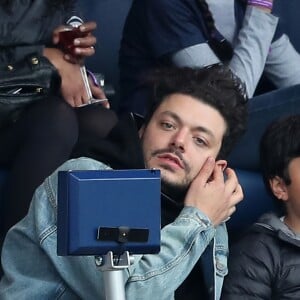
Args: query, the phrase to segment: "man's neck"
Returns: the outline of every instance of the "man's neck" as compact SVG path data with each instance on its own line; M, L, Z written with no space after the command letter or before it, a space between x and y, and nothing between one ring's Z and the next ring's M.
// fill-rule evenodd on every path
M162 185L162 193L169 201L174 203L176 206L183 207L184 203L184 200L186 195L187 189L184 189L173 186L167 185L166 186L163 182Z

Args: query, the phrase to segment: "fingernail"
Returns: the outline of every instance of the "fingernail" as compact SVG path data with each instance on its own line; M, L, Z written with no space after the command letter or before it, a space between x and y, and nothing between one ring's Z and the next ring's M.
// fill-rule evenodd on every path
M75 39L73 43L75 44L73 45L80 45L80 40L76 39Z
M74 51L76 54L81 54L81 49L79 48L75 48Z

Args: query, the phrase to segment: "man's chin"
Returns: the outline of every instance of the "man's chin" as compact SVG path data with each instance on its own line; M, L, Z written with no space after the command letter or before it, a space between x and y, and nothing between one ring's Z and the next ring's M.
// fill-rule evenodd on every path
M163 192L167 194L169 196L178 200L182 201L185 199L178 199L176 198L181 198L186 194L189 185L185 184L183 184L183 181L178 179L179 178L173 178L173 176L166 176L162 171L161 175L162 187Z
M181 181L182 181L181 178L179 178L178 174L174 172L166 170L161 170L161 178L162 182L165 182L166 184L173 185L175 186L180 185Z
M176 169L169 166L161 166L157 168L159 168L161 172L161 176L165 178L168 181L174 182L174 183L183 181L182 180L182 179L185 175L184 171L181 169Z
M186 181L185 173L181 170L174 170L173 168L169 168L165 166L159 166L158 169L160 169L161 174L161 178L162 182L169 186L177 188L186 190L186 187L190 184L188 184L184 181Z

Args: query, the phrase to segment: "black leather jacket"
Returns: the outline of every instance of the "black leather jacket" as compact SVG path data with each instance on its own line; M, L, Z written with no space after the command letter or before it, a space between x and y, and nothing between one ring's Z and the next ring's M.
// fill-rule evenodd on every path
M1 4L0 9L0 66L12 63L31 53L42 53L43 47L51 45L52 35L53 30L58 26L64 23L71 15L71 13L74 9L73 5L68 6L68 11L66 11L64 6L59 7L59 6L54 9L49 9L47 0L13 0L9 13Z
M300 299L300 237L291 232L288 228L278 217L273 214L266 214L260 219L238 243L231 248L229 258L229 274L225 277L222 300L242 300L260 299L271 300Z

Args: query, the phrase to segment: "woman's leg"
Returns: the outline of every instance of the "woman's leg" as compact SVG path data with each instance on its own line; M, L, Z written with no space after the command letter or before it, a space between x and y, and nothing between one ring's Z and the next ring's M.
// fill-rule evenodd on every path
M1 147L0 154L0 164L9 166L9 174L8 183L6 187L6 199L2 219L5 232L26 214L33 194L38 185L60 165L69 158L73 148L77 141L78 137L78 128L76 115L73 108L58 98L42 101L27 109L13 127L0 134Z
M116 113L112 110L106 109L100 104L96 104L92 105L88 105L81 108L76 109L77 117L78 117L79 135L78 142L75 148L73 153L73 157L87 156L86 148L93 144L93 141L97 141L99 139L105 138L110 131L116 124L118 119Z
M91 138L102 138L106 137L109 132L116 123L117 121L117 115L113 110L107 109L100 104L91 104L93 105L88 105L81 108L76 109L78 119L79 129L79 139L88 137Z

